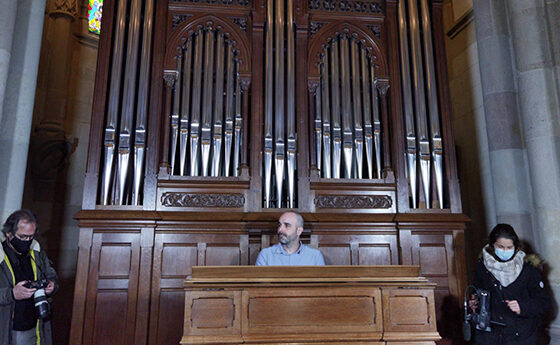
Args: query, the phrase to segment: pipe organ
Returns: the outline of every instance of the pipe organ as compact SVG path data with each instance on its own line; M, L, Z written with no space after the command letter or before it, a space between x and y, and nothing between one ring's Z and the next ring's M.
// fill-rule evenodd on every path
M442 22L442 0L105 0L82 210L76 216L80 225L80 242L70 343L75 344L178 344L182 331L184 297L183 282L195 265L253 265L260 249L276 243L275 230L278 216L289 208L300 211L306 222L302 241L321 250L330 265L419 265L422 275L436 284L435 297L439 331L444 338L453 337L452 312L461 313L458 303L447 304L462 295L465 283L464 228L468 218L462 214L450 116Z

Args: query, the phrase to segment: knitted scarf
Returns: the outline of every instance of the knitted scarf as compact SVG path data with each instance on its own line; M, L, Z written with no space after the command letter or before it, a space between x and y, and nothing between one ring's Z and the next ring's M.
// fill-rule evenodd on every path
M513 258L505 262L500 261L488 252L490 248L488 244L482 251L483 257L483 262L485 266L500 283L504 287L506 287L515 281L522 271L524 263L525 253L520 250L515 253Z

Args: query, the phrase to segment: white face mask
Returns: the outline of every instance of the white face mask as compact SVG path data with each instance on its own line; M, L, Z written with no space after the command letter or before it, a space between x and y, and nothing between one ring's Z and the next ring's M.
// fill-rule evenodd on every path
M515 251L514 249L508 250L504 250L495 248L495 253L497 257L504 261L506 261L510 260L513 256Z

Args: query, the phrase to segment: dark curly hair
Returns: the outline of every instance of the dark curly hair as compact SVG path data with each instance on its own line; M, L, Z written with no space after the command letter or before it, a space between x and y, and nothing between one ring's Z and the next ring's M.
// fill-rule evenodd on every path
M14 234L16 233L19 221L22 221L36 224L36 233L38 233L38 221L36 215L31 211L27 209L21 209L12 213L7 219L3 226L2 232L5 234L9 233Z
M502 223L496 225L493 229L489 235L489 244L491 248L494 248L494 244L499 238L503 238L512 240L516 251L518 250L520 245L520 241L518 236L511 225Z

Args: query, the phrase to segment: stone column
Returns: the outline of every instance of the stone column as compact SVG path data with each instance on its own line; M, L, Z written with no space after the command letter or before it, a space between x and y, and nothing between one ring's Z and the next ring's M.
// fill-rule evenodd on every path
M42 34L45 5L45 0L16 0L17 8L13 33L10 62L6 84L0 127L0 161L2 165L0 172L0 218L2 223L12 211L21 207L26 169L30 130L31 126ZM2 27L0 36L5 34L4 27ZM1 13L5 13L3 7Z
M31 170L34 180L48 188L55 181L59 172L67 163L67 157L70 146L66 138L65 124L68 101L68 89L71 60L72 32L72 24L78 14L79 9L77 0L48 0L47 4L48 22L45 26L46 30L46 39L44 47L49 57L46 72L41 72L46 74L46 95L41 113L43 115L38 126L34 130L31 140L31 148L29 157ZM51 196L46 199L52 200Z
M519 119L514 69L512 64L511 45L511 37L508 29L507 12L505 5L506 1L482 0L473 1L483 98L493 190L494 194L496 218L494 224L487 224L490 228L501 222L512 224L522 239L526 240L533 245L538 244L533 241L533 222L532 215L533 203L531 197L527 166Z
M558 65L553 56L553 50L558 43L553 41L558 38L558 30L550 32L547 20L553 17L551 25L558 25L559 13L547 13L548 7L543 0L509 0L507 4L512 31L513 45L515 55L517 83L519 88L519 103L524 131L524 140L526 145L536 224L541 243L540 253L548 263L550 270L548 279L556 300L560 297L560 258L557 253L560 246L560 129L559 82L557 71ZM558 317L551 325L552 344L558 344L560 336L560 321ZM553 1L547 4L558 9L558 3Z
M0 8L3 8L0 12L0 23L2 23L2 30L0 30L0 125L2 122L3 107L6 84L7 80L11 54L12 46L13 33L15 25L15 20L17 12L17 0L0 0Z

